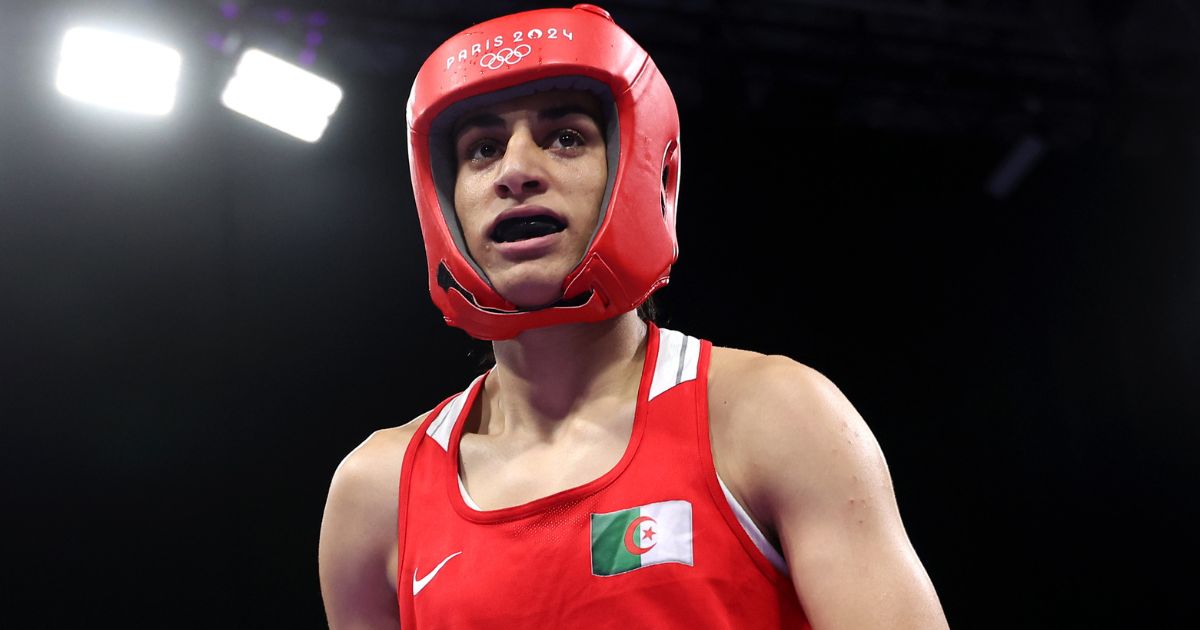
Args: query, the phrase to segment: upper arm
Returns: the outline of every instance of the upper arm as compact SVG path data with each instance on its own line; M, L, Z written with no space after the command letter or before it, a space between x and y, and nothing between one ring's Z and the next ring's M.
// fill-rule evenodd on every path
M762 357L754 378L755 421L746 424L746 444L755 454L744 467L752 505L772 524L786 556L794 586L814 628L864 629L943 628L948 627L935 591L903 528L886 462L876 440L860 415L832 382L814 370L784 357Z
M347 456L338 467L333 476L322 520L319 548L319 577L328 623L334 629L399 628L399 613L395 590L388 577L388 568L396 543L399 476L404 454L415 427L420 425L419 419L403 427L376 432Z

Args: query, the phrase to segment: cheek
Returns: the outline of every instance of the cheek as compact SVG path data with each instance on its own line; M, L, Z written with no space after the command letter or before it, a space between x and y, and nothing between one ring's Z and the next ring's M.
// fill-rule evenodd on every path
M478 231L476 224L479 220L482 195L480 184L477 177L472 177L467 174L460 173L455 185L454 198L454 205L456 214L468 240L472 239Z
M579 198L587 200L588 209L592 211L590 220L594 223L598 218L601 211L600 207L607 184L607 163L606 156L602 153L589 159L584 168L577 172L577 176L574 183L575 191Z

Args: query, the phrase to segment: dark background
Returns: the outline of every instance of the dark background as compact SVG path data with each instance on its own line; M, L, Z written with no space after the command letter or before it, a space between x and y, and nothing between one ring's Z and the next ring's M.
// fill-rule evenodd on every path
M887 456L906 526L955 628L1194 627L1198 388L1200 381L1200 3L1190 1L807 0L738 2L644 0L603 4L651 52L676 93L682 116L681 258L660 298L662 324L725 345L790 356L821 371L839 385L871 425ZM440 41L469 24L537 3L435 1L240 2L236 18L223 18L218 2L86 2L2 0L0 14L0 433L4 478L2 583L6 615L34 627L321 627L316 547L327 483L341 458L375 429L399 425L464 387L479 370L481 344L444 325L427 295L423 250L406 165L404 107L415 69ZM186 60L176 110L164 120L112 113L63 99L52 87L58 45L67 26L115 26L177 46ZM222 108L217 97L242 47L253 45L294 60L302 49L314 10L327 16L312 69L342 84L346 98L321 143L307 145ZM1036 157L1005 187L993 179L1023 142ZM227 54L209 44L233 35Z

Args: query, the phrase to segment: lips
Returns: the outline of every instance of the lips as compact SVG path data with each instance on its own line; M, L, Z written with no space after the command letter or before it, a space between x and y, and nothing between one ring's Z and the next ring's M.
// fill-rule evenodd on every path
M539 206L521 206L507 210L499 215L489 227L488 236L497 243L510 243L533 239L557 233L566 229L567 223L565 217L549 209Z

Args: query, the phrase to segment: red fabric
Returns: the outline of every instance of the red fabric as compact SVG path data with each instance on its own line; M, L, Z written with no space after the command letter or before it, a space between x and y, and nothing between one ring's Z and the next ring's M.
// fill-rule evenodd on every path
M718 484L709 446L706 386L711 344L702 340L696 380L682 382L647 403L658 351L658 329L652 325L630 444L620 462L608 473L587 484L511 508L481 512L467 507L458 489L457 458L463 423L482 386L476 387L457 417L447 453L426 431L452 397L432 412L406 452L400 491L398 596L402 628L551 628L631 630L635 628L809 628L789 579L774 569L740 527ZM686 500L692 505L694 566L671 563L643 567L619 575L600 577L592 575L590 516L670 500ZM414 598L414 577L426 578L447 556L454 555Z

